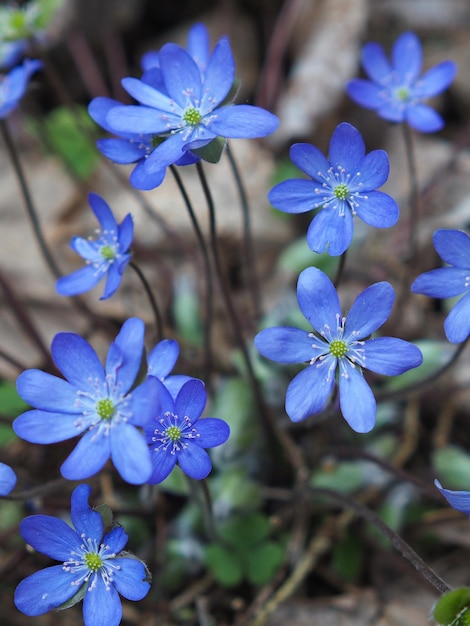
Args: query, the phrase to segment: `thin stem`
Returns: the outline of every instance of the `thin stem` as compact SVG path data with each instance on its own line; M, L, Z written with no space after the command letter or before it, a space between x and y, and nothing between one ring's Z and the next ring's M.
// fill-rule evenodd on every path
M232 151L227 141L226 151L238 191L242 209L243 221L243 244L242 248L244 260L245 274L253 302L256 318L259 320L262 316L261 289L260 291L255 260L254 245L251 229L250 210L246 191L236 162Z
M336 289L337 289L344 272L345 265L347 253L347 250L340 256L339 263L334 281L334 285Z
M25 501L46 495L60 489L62 491L66 484L71 482L69 480L61 477L53 480L30 489L14 493L11 493L6 496L2 496L2 499L17 501Z
M156 331L156 341L158 342L163 339L163 323L161 314L154 296L150 286L145 276L140 268L132 260L129 264L138 276L142 284L147 295L154 315Z
M204 337L204 369L205 373L204 380L209 388L212 369L212 357L211 330L213 318L213 287L212 274L209 253L203 234L188 194L177 169L176 165L171 165L170 169L187 208L203 257L206 281L205 306L205 312L203 329Z
M57 280L62 275L51 254L43 234L24 173L15 145L10 133L7 121L1 118L0 123L1 133L20 187L27 212L37 241L44 259L53 275Z
M409 245L408 256L410 259L414 256L416 241L417 229L419 218L419 189L417 175L416 162L414 154L412 135L411 129L407 123L402 123L404 138L405 148L410 178L409 222Z
M344 506L351 508L358 515L376 527L380 533L387 537L398 552L415 567L418 572L441 594L446 592L451 589L447 583L437 575L427 563L397 534L374 512L364 505L343 494L340 494L332 490L323 488L310 488L311 495L325 496L338 502Z

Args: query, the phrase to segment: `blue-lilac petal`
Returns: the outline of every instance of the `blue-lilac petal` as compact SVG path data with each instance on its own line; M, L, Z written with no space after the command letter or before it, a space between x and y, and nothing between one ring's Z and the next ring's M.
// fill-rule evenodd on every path
M423 359L421 351L414 345L408 342L398 338L384 337L376 337L368 340L363 344L365 367L369 370L379 374L390 376L400 375L409 369L421 366Z
M105 435L98 436L96 430L92 429L87 431L79 441L74 449L61 466L61 474L69 480L80 480L88 478L100 471L110 456L110 446L109 437Z
M99 223L102 230L107 231L117 231L117 222L109 206L102 197L95 193L89 193L88 198L89 204Z
M141 433L132 426L123 423L120 427L111 432L111 457L116 468L124 480L130 484L144 484L150 476L152 471L152 467L149 449Z
M392 309L395 298L395 293L393 288L389 283L384 281L372 285L365 289L355 300L346 318L345 327L345 339L353 334L358 339L362 339L370 335L381 327L389 317Z
M463 298L456 303L448 315L444 323L444 329L446 336L451 343L460 343L466 340L470 333L470 293L467 293Z
M470 273L470 268L466 269L455 267L443 267L423 273L415 279L411 286L411 291L431 297L436 298L450 298L462 294L465 288L466 281Z
M427 133L436 132L444 127L444 122L441 116L433 109L427 105L423 104L415 104L408 109L406 119L410 126L420 132Z
M170 373L175 365L179 355L179 346L176 340L165 339L159 342L151 351L147 358L148 374L156 377L162 380Z
M337 327L341 314L339 298L332 282L327 275L316 267L309 267L302 271L299 276L297 286L297 298L300 310L316 331L322 331L326 325L333 330Z
M303 420L312 415L319 413L325 408L334 388L335 382L334 375L329 377L327 375L328 367L327 363L321 366L314 364L309 366L294 377L287 388L285 406L288 415L293 422L298 422Z
M180 416L191 415L191 422L194 424L198 419L206 406L207 396L204 385L199 379L194 379L183 385L175 401L175 413Z
M208 453L201 447L194 445L182 449L178 456L178 463L183 471L191 478L197 480L201 480L207 477L213 467Z
M379 109L383 103L382 95L381 97L382 90L381 86L374 84L367 80L363 79L352 79L346 86L346 92L353 101L367 109Z
M374 427L376 419L376 403L375 398L368 384L365 380L359 368L350 366L347 371L348 376L339 375L339 399L341 411L343 416L349 425L355 432L362 433L370 432Z
M17 479L16 475L12 468L4 463L0 462L0 496L5 496L9 494L13 489L16 483Z
M315 181L321 181L328 175L328 171L330 167L330 163L317 147L306 143L298 143L292 145L290 149L290 157L292 162Z
M441 483L437 479L433 482L437 488L446 499L452 508L456 510L464 513L470 517L470 492L461 490L451 490L443 488Z
M392 68L386 56L383 48L380 44L373 42L369 42L363 46L361 54L362 65L363 65L365 71L374 81L379 82L390 74L392 70Z
M230 432L228 424L223 419L207 417L200 419L197 423L197 429L199 436L196 443L203 448L209 448L216 447L224 443L229 438Z
M411 32L405 32L398 37L392 49L392 59L393 69L397 71L401 76L405 77L408 84L411 84L418 76L422 66L422 51L421 44L417 36Z
M55 443L69 439L79 435L88 427L86 422L80 421L77 414L66 414L62 412L31 410L25 412L15 419L12 426L15 433L24 440L39 444L48 444Z
M386 193L379 191L369 191L366 198L360 197L355 198L355 210L358 216L368 225L379 228L388 228L393 226L397 223L399 216L399 209L394 199Z
M171 472L175 466L177 460L176 455L165 454L164 452L161 451L152 453L152 462L153 470L151 476L147 482L150 484L158 484L164 480Z
M63 332L57 334L53 339L51 345L51 353L55 364L70 384L76 387L86 386L90 386L97 381L101 383L104 382L105 378L103 366L96 352L86 340L77 334ZM89 383L90 379L93 379L94 383Z
M365 155L365 146L361 135L355 127L348 123L342 122L335 129L330 140L329 149L329 161L334 168L341 167L348 171L357 170Z
M258 351L265 357L278 362L287 364L307 362L312 358L312 340L309 336L308 332L300 329L289 327L275 327L265 329L259 332L254 339L254 344Z
M24 540L37 551L42 553L55 560L62 561L66 561L70 556L71 546L75 545L79 539L76 532L63 520L47 515L36 515L24 518L20 524L20 532Z
M314 209L318 199L315 194L315 189L316 185L313 181L304 179L290 179L282 182L275 186L268 194L268 200L274 207L284 212L293 214L306 212Z
M201 75L198 67L186 50L172 43L169 43L164 45L160 51L159 60L164 82L170 97L183 109L188 105L188 89L191 89L191 98L195 101L200 102L203 95L201 81Z
M469 271L470 265L470 236L465 232L460 230L446 229L439 229L434 232L433 237L433 243L435 248L442 260L451 265Z
M17 390L21 398L27 403L39 409L52 412L59 411L70 414L79 414L82 410L75 405L76 397L76 390L71 384L64 380L40 370L30 369L20 374L16 382Z
M71 598L77 592L77 588L71 585L71 579L64 576L63 564L46 568L35 573L29 576L20 582L15 591L14 598L15 606L22 612L31 617L41 615L51 610L56 608Z
M146 596L150 588L150 584L145 579L147 575L145 567L141 561L134 559L122 557L118 557L114 562L120 568L113 573L114 580L113 581L118 593L129 600L136 601L140 600Z
M313 219L308 228L306 238L310 249L318 254L326 252L331 256L340 256L346 251L352 242L353 234L353 217L351 212L346 209L343 215L338 215L338 211L331 206L318 212Z
M103 521L101 516L98 512L91 509L89 503L89 498L91 494L91 487L85 484L81 484L76 487L73 492L71 498L71 520L79 536L85 535L98 541L102 538L103 532ZM51 556L57 560L62 560L62 556L58 558Z
M63 296L70 296L82 294L94 288L100 281L103 275L95 269L91 264L84 267L58 279L56 285L56 289L59 294Z
M429 69L420 79L416 86L416 90L422 98L433 97L448 88L455 78L457 71L457 66L455 62L451 61L444 61Z
M85 626L116 626L120 625L122 617L122 606L117 592L114 585L106 586L101 576L95 574L96 586L91 589L89 588L83 599L83 617Z
M251 138L264 137L274 132L279 127L279 120L275 115L264 109L251 105L234 105L232 106L225 106L218 109L212 114L214 117L211 122L210 129L216 134L228 138Z
M213 106L213 102L222 102L229 92L233 84L235 77L235 65L229 42L224 36L219 41L215 47L207 65L204 81L204 93L202 94L201 107L202 111L210 111Z
M351 189L358 191L363 190L365 191L374 190L383 185L388 179L390 168L388 154L383 150L374 150L364 157L358 168L358 172L355 179L351 181Z

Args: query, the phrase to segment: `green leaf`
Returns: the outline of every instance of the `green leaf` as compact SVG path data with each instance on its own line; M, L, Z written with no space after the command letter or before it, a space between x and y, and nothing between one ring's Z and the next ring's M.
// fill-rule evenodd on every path
M224 472L215 477L211 480L211 484L213 496L214 510L226 515L236 510L241 510L250 511L258 509L262 502L260 485L251 479L244 468L233 468L228 472Z
M232 587L240 584L243 578L241 563L237 555L219 544L212 544L205 547L205 561L208 568L212 573L218 583L225 587Z
M200 313L200 300L197 292L195 283L187 275L180 278L176 283L172 311L175 322L178 335L186 342L197 346L201 346L203 341L202 330L202 325Z
M456 490L468 490L470 487L470 454L464 450L456 446L446 446L435 451L432 456L432 464L441 481L446 488Z
M441 626L465 626L470 623L469 619L470 615L468 607L470 607L470 589L466 587L461 587L450 591L444 594L435 604L432 615L435 622Z
M332 568L346 581L352 583L356 582L359 577L364 559L364 548L360 541L355 536L348 536L343 540L335 543L333 548L332 563Z
M219 531L221 537L225 539L228 543L236 548L245 549L255 545L264 539L269 535L271 529L269 521L265 516L259 513L253 513L243 516L233 517L224 523L220 525Z
M320 254L314 253L309 247L305 237L302 237L286 247L281 254L278 260L278 267L282 270L296 274L298 274L308 267L313 266L317 267L330 276L333 276L338 265L338 257L333 257L326 253Z
M322 468L314 472L309 482L310 486L335 490L340 493L351 493L359 489L364 483L363 464L359 461L352 461L336 462L332 461L328 464L324 464Z
M271 580L282 563L284 558L284 550L278 543L272 542L266 542L248 553L246 565L246 574L248 581L255 585L262 585L267 583Z
M222 137L217 137L205 146L201 148L192 149L191 151L197 155L203 160L214 164L219 162L222 153L225 147L226 143L226 139Z

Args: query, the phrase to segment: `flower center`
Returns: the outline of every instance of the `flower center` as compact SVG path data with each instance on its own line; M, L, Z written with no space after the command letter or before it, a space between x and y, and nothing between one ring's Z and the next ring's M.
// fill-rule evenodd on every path
M341 200L345 200L348 198L349 192L348 186L344 183L341 183L334 187L334 193L337 199Z
M178 441L181 439L181 430L178 426L174 425L170 425L166 430L165 433L169 440L173 442Z
M92 552L84 555L84 561L86 565L90 571L95 572L104 564L101 558L97 553Z
M112 246L108 245L101 246L100 253L104 260L111 260L115 258L116 254L115 250Z
M395 93L397 99L403 102L408 100L409 98L409 91L407 87L402 86L397 89Z
M108 421L112 418L115 412L115 407L112 401L108 398L99 400L96 406L96 411L101 419Z
M185 123L191 126L196 126L202 121L202 116L199 110L195 108L191 107L191 108L186 109L183 115L183 119Z
M334 357L338 358L342 358L346 355L348 351L348 347L345 341L339 340L333 340L330 344L330 352Z

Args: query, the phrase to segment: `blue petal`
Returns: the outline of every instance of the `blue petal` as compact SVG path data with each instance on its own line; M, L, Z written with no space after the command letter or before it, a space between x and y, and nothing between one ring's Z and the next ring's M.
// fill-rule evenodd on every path
M201 76L197 65L186 51L179 46L170 43L163 46L159 54L160 65L165 85L169 95L182 109L201 101L202 94L201 83ZM191 94L190 99L187 93Z
M470 492L466 491L455 491L443 488L440 482L436 479L434 483L437 488L446 499L452 508L456 510L464 513L470 517Z
M145 82L135 78L129 77L123 79L121 81L124 88L130 95L146 107L156 109L160 112L165 111L172 112L174 109L171 99L168 95L157 90ZM154 111L154 115L157 115L157 111Z
M394 303L395 295L393 287L387 282L380 282L370 286L357 296L346 318L344 336L344 340L359 339L363 339L381 327L389 317Z
M390 75L392 71L392 68L381 45L374 42L371 42L364 45L361 52L361 59L363 68L366 74L374 81L379 83Z
M415 104L407 109L406 116L407 121L411 127L420 132L427 133L435 132L443 128L444 122L441 116L432 108L424 104Z
M381 94L383 88L367 80L361 79L353 79L347 83L346 88L347 93L352 100L358 104L368 109L377 109L383 104L383 98Z
M88 431L79 441L74 449L62 465L61 470L62 475L69 480L80 480L88 478L100 471L110 456L110 445L109 436L105 434L97 435L98 426Z
M175 400L177 396L183 385L187 382L193 378L186 375L171 375L166 377L163 382L165 386L170 393Z
M167 339L159 342L152 350L148 356L147 360L148 366L148 374L156 377L162 380L170 373L175 365L179 355L179 345L177 341Z
M96 586L89 585L83 601L83 618L85 626L120 626L122 615L122 608L119 596L113 585L106 586L102 577L97 573L94 578L96 582Z
M321 412L326 406L335 385L335 376L333 371L329 376L329 363L324 361L320 364L315 364L307 366L304 370L297 374L289 384L286 395L286 403L285 407L288 415L293 422L298 422L303 420L310 416Z
M298 143L292 145L290 149L290 159L298 168L307 174L313 179L320 182L329 177L330 164L326 158L318 148L312 145L304 143Z
M98 220L102 231L113 232L117 233L118 227L116 220L109 206L102 197L95 193L89 193L88 199L90 206Z
M34 369L24 371L19 376L16 383L18 393L22 399L30 405L46 411L57 411L76 415L82 413L82 408L77 405L77 390L66 381L50 374Z
M207 400L207 396L204 385L199 379L192 379L183 385L175 401L175 414L179 416L182 420L183 416L188 416L193 424L197 421L204 410Z
M20 582L15 591L14 600L15 605L20 611L29 616L36 616L41 615L59 606L63 603L71 598L77 591L77 587L72 584L73 580L73 576L69 573L65 572L62 564L46 568L35 573Z
M312 325L316 331L321 332L328 326L334 334L341 318L341 310L338 295L334 286L328 276L316 267L309 267L302 271L299 276L297 288L297 297L300 309L305 317Z
M433 243L436 250L443 261L458 268L470 270L470 236L465 232L460 230L446 229L439 229L434 232L433 237Z
M447 298L456 296L465 292L468 288L467 281L469 273L469 269L462 269L455 267L444 267L426 272L416 278L411 286L411 291L431 297L436 298Z
M113 570L113 583L119 593L128 600L137 601L145 597L150 589L150 583L146 582L147 572L143 563L138 560L131 558L117 558L112 561L119 569Z
M102 127L109 132L112 132L112 130L108 125L106 121L106 117L110 110L116 106L122 106L121 102L105 97L98 97L93 99L90 103L88 107L88 112L91 118Z
M208 64L205 79L203 84L202 99L200 108L203 115L211 111L224 100L231 88L235 77L235 64L228 40L224 37L219 40L215 47Z
M131 259L131 255L123 255L119 260L115 260L108 268L105 286L103 293L99 300L104 300L112 297L119 287L122 281L122 276L124 271Z
M111 457L116 468L123 479L130 484L143 484L148 480L152 472L152 466L149 449L142 434L132 425L121 423L112 429L110 434L111 446Z
M313 181L301 179L290 179L282 182L276 185L268 194L268 200L276 209L293 214L306 212L314 209L318 203L319 199L315 194L316 185Z
M263 356L279 363L298 363L309 362L316 354L312 349L312 340L309 336L308 332L300 329L288 327L274 327L263 330L256 335L254 339L254 345ZM309 299L308 293L306 297L306 307L312 306L316 298Z
M343 416L353 430L359 433L366 433L372 430L375 424L376 418L376 402L373 394L370 388L358 367L348 366L348 374L347 378L342 372L339 378L339 396L341 412Z
M378 107L376 111L379 116L388 121L392 122L399 123L403 122L406 118L408 107L409 105L405 104L401 101L397 100L393 94L391 94L389 99L384 100L382 104Z
M422 62L422 48L418 37L413 32L406 32L399 36L394 45L392 51L392 61L393 67L405 81L409 85L417 78L421 70Z
M76 236L71 239L70 244L71 249L88 261L100 263L103 259L100 253L100 244L98 240L93 240L85 239L81 237ZM97 271L98 276L100 271Z
M93 511L89 505L88 501L91 493L91 486L84 484L77 486L72 493L71 502L71 518L75 528L79 536L93 539L100 543L102 539L104 530L102 517L97 511Z
M277 128L279 124L279 120L276 116L262 108L250 105L228 105L215 110L211 115L211 119L209 128L218 135L228 138L251 138L264 137L274 132Z
M212 469L212 464L208 453L202 448L190 441L186 447L182 447L178 453L178 463L183 471L190 477L194 479L199 480L206 478Z
M111 109L106 117L106 122L111 131L119 133L124 131L128 133L149 135L165 133L178 125L179 116L165 112L161 112L153 108L144 106L124 105Z
M59 278L56 283L56 289L60 296L72 296L81 294L90 290L95 287L102 277L102 273L96 270L96 268L92 265L88 265L66 276Z
M335 170L339 167L343 168L353 177L358 170L359 164L363 161L365 154L365 147L364 142L360 133L355 127L348 123L344 122L337 126L332 135L329 146L329 159Z
M118 227L118 238L119 248L122 253L126 253L131 245L133 240L134 230L134 224L133 219L131 214L127 214L121 223Z
M206 417L198 421L196 429L199 438L194 442L198 445L204 448L210 448L218 446L226 442L230 435L230 429L228 425L224 420L217 418Z
M358 216L366 223L371 226L379 228L388 228L393 226L397 223L399 216L399 207L393 198L387 194L379 191L369 191L366 196L359 195L355 197L354 209Z
M148 377L145 381L133 390L127 399L127 408L131 416L130 423L135 425L145 427L158 413L159 405L163 413L167 410L173 410L173 401L166 387L157 379L153 377ZM163 394L166 394L165 398Z
M339 210L335 207L321 209L311 222L307 231L307 242L311 250L317 253L327 252L330 256L338 256L344 253L351 243L353 235L353 217L349 208L344 209L344 214L339 216Z
M150 174L145 170L144 165L145 161L138 163L131 174L129 180L132 186L137 189L144 190L151 190L161 185L165 177L166 171L166 166L159 170L154 171Z
M127 164L135 162L144 157L147 149L137 142L133 143L125 139L119 139L109 138L107 139L102 139L97 141L97 147L103 155L115 163L120 164Z
M151 477L147 482L150 484L159 484L172 472L177 460L176 454L172 454L170 450L165 451L161 449L157 451L151 450L153 470Z
M26 543L30 545L39 552L46 555L55 560L60 561L65 561L69 560L73 551L79 548L82 541L77 533L67 524L63 520L53 517L45 515L33 515L22 520L20 524L20 532Z
M382 337L366 340L363 345L365 368L379 374L391 376L399 375L422 364L423 358L422 354L418 347L408 342L398 338Z
M451 310L444 323L444 327L445 333L449 341L453 343L460 343L466 340L470 333L470 293L467 293Z
M105 375L103 367L96 352L86 340L77 334L63 332L56 335L53 339L51 346L51 351L54 362L58 368L71 385L81 390L88 389L91 393L96 387L96 383L100 384L105 382Z
M184 155L186 142L181 132L176 132L160 144L148 157L142 164L142 175L151 175L160 174L168 166L174 163Z
M128 541L128 536L125 530L120 526L116 526L106 533L102 539L103 544L109 547L109 552L116 554L120 553L125 547Z
M138 318L130 318L124 322L114 342L119 348L123 356L123 361L116 370L116 385L118 385L122 394L126 394L134 383L140 368L144 344L144 340L145 326L142 320ZM111 363L107 363L106 370L106 374L113 374L114 367Z
M433 97L448 88L454 79L457 72L457 66L455 62L451 61L445 61L428 70L419 80L415 85L413 91L414 96L424 98Z
M151 69L160 67L159 58L159 51L150 50L143 54L140 61L141 68L143 71L147 71Z
M0 496L4 496L9 494L13 489L16 483L17 479L15 473L12 468L5 464L0 462Z
M389 174L389 159L387 153L383 150L374 150L365 156L361 163L359 164L357 173L355 177L350 180L349 187L350 191L358 191L363 192L376 189L384 184L388 178Z
M60 442L74 437L82 433L88 426L87 421L80 418L80 414L70 414L51 412L50 411L30 410L19 416L13 423L13 429L16 434L23 439L30 442L40 444L47 444Z

